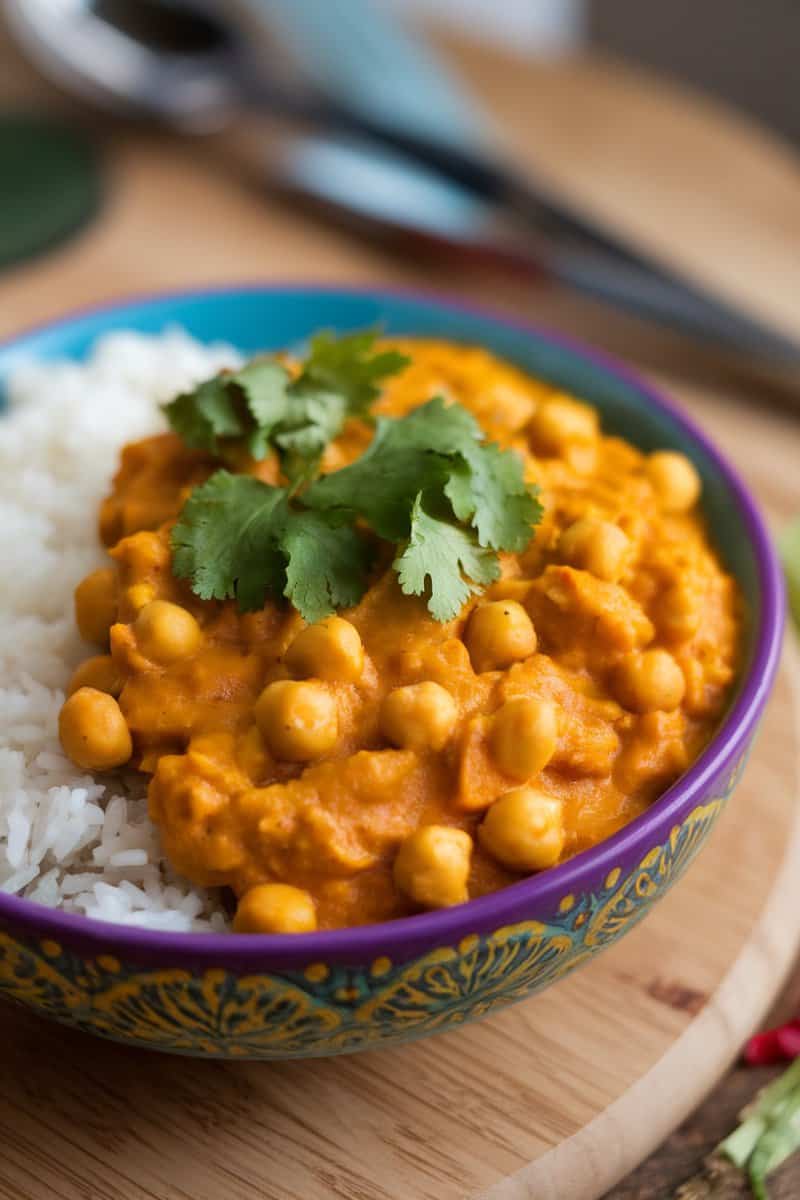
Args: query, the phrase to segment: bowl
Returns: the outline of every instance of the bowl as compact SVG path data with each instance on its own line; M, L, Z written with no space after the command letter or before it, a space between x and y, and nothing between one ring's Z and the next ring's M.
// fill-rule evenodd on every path
M747 599L745 662L735 695L716 735L691 768L643 814L605 842L537 876L457 907L376 925L291 936L162 933L119 926L53 910L11 895L0 895L0 994L72 1027L143 1047L207 1057L269 1059L330 1055L396 1043L456 1027L551 985L626 934L681 876L705 842L740 776L776 673L785 605L780 570L763 521L741 480L709 441L676 406L626 368L557 335L448 299L396 291L297 286L237 288L154 297L85 312L27 333L0 347L0 379L24 359L82 358L99 336L123 327L153 334L178 323L202 341L226 340L248 353L293 343L321 326L345 330L380 323L388 333L432 335L479 344L597 405L606 430L619 432L645 449L670 446L691 457L703 477L705 510L712 537Z

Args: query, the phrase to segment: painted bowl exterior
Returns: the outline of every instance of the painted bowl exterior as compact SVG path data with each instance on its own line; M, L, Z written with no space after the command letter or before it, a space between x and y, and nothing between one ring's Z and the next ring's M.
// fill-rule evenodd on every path
M688 419L624 368L552 335L451 301L405 293L298 287L234 289L156 298L87 313L27 334L0 348L0 379L25 358L82 357L101 334L125 327L153 334L178 323L203 340L228 340L245 352L296 343L318 327L349 329L379 323L390 333L418 333L480 343L599 406L605 425L646 448L672 445L690 454L703 476L705 505L713 536L744 592L749 614L747 660L738 692L718 734L694 765L649 810L611 838L557 868L462 906L379 925L288 937L161 933L102 923L0 894L0 994L71 1026L143 1047L207 1057L272 1059L327 1055L386 1045L449 1029L541 990L615 941L643 917L685 870L700 849L739 779L776 672L785 611L780 572L762 521L740 480Z

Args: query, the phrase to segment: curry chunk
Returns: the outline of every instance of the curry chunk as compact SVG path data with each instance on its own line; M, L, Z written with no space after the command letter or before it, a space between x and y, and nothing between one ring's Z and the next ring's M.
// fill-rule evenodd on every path
M357 605L309 624L287 604L269 599L257 612L240 613L233 601L202 601L172 572L171 529L188 495L221 464L167 433L127 446L99 522L111 562L88 576L75 591L76 620L82 636L102 649L75 670L58 724L64 751L85 771L128 765L150 775L149 810L172 868L199 886L229 888L236 899L235 932L287 934L378 921L463 902L544 870L607 837L647 807L678 778L711 737L737 673L742 620L738 590L710 545L699 509L703 481L688 457L671 449L645 454L621 438L604 435L595 409L477 348L411 338L392 342L412 363L386 381L375 404L375 415L401 416L437 394L466 406L497 445L522 456L525 479L539 486L545 515L525 549L500 555L500 577L450 621L437 623L422 598L402 594L389 544L379 545L368 587ZM374 433L367 421L351 419L323 454L323 473L345 467L366 450ZM242 447L225 459L227 469L282 484L275 453L255 462Z

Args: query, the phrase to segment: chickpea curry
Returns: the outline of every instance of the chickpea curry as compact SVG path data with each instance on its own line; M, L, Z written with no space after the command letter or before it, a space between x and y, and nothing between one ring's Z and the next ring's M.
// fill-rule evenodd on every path
M478 348L413 338L376 343L378 354L344 384L332 350L318 372L271 358L258 378L257 428L242 415L248 368L169 406L171 431L127 446L99 523L111 563L87 576L74 595L78 628L98 652L75 671L59 721L65 752L83 769L104 771L128 764L149 775L149 809L172 867L197 885L233 891L236 932L295 932L373 922L465 901L541 871L603 840L648 807L698 755L716 728L737 668L741 618L738 590L710 545L699 509L701 480L689 459L669 449L648 454L602 431L595 410ZM448 457L462 433L420 435L421 422L462 421L463 458ZM215 532L214 522L235 491L238 522ZM404 487L411 498L401 521L385 499ZM224 566L231 578L208 582Z

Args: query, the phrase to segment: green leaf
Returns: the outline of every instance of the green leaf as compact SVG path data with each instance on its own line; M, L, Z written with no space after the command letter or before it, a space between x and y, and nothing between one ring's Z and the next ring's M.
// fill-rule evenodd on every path
M481 546L520 552L529 543L534 525L540 520L542 511L533 488L525 483L520 457L493 444L480 442L481 430L474 417L459 404L446 405L438 396L399 419L379 418L373 442L355 463L316 482L307 496L312 507L359 513L380 536L396 541L408 536L411 509L419 491L431 492L443 488L457 518L474 526Z
M217 451L218 437L241 437L245 431L245 424L236 404L235 396L229 388L227 376L220 375L201 383L193 392L181 394L163 408L172 428L189 447L213 453Z
M401 541L409 535L412 508L419 492L443 487L452 468L448 457L454 442L471 441L479 434L477 424L467 410L457 405L446 406L442 398L434 398L400 419L378 418L374 439L364 454L349 466L324 477L312 485L305 499L316 509L338 509L351 514L360 514L380 536L393 541Z
M423 497L421 493L416 496L411 515L411 528L408 543L395 560L393 566L397 573L402 591L406 594L423 595L429 586L428 608L437 621L448 621L456 617L470 596L499 577L499 565L495 552L478 545L475 534L441 518L430 515L423 506Z
M522 460L512 451L503 451L494 443L485 443L466 447L462 450L463 460L454 466L445 489L458 519L471 522L477 530L480 544L494 548L517 552L522 551L530 540L532 529L541 519L543 509L537 498L537 489L525 484Z
M261 459L265 456L272 431L284 417L289 403L287 391L291 379L285 368L271 360L255 359L236 372L225 371L201 383L191 392L182 394L163 408L173 430L191 447L217 453L219 438L246 438L248 447L254 458Z
M379 393L379 384L386 378L401 371L412 360L397 351L386 350L373 353L378 334L377 329L357 332L337 338L329 331L319 332L310 339L310 350L297 386L302 387L312 384L326 391L337 392L345 398L350 415L365 415Z
M280 540L288 515L285 489L273 487L249 476L234 475L221 469L195 489L185 504L171 534L174 575L191 581L192 591L201 598L222 600L236 597L240 611L254 611L262 607L266 594L281 595L285 584L285 557L280 548Z
M326 447L341 431L347 415L346 403L343 397L335 393L300 393L292 391L289 396L289 402L285 416L275 437L275 442L280 452L283 472L293 486L306 482L316 475L321 457Z
M358 602L364 591L369 554L367 544L354 528L347 526L333 526L325 515L309 512L291 513L282 541L282 547L288 558L284 594L308 622L318 621L338 608L350 607Z
M792 615L799 629L800 627L800 518L797 518L783 531L779 539L779 548L786 576L789 602Z
M248 449L257 462L266 456L273 433L285 418L290 404L289 393L291 378L288 372L280 363L267 359L256 359L228 378L229 387L238 387L242 392L254 427L249 430Z
M193 590L201 599L236 599L240 611L257 611L268 597L286 596L307 621L314 622L337 608L357 603L364 591L369 552L366 542L354 528L336 524L329 515L291 509L286 489L273 487L251 477L231 474L221 469L191 493L171 534L174 575L189 580Z
M788 1156L800 1149L800 1059L796 1059L784 1073L763 1089L741 1115L741 1124L717 1147L717 1152L729 1159L740 1169L747 1170L753 1194L759 1200L767 1200L767 1178Z
M315 476L325 447L339 434L348 416L366 414L384 378L399 371L411 360L395 351L372 352L377 335L373 330L335 338L327 332L312 338L310 354L298 378L293 381L287 369L270 357L255 358L237 371L224 371L163 407L172 428L191 447L218 454L220 439L240 439L255 459L262 460L273 446L279 452L283 472L295 488Z

